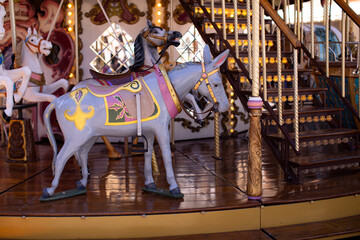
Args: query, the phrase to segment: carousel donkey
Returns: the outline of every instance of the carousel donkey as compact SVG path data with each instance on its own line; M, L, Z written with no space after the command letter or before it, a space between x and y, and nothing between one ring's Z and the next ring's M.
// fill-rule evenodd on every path
M134 65L130 67L130 71L122 74L104 74L91 70L90 72L94 79L83 80L75 86L74 85L73 91L80 88L85 87L90 84L101 86L110 86L124 84L138 77L143 77L150 73L154 70L154 63L162 63L161 59L167 48L173 45L176 47L180 45L178 38L182 37L181 33L177 31L166 30L160 27L152 25L151 21L147 20L147 24L148 26L141 30L137 37L136 37L134 46L135 58ZM108 151L108 155L110 159L114 159L121 158L121 154L117 152L106 137L102 137L103 142L105 143ZM189 103L196 113L200 113L201 111L194 97L189 93L184 99ZM202 126L203 122L202 115L198 114L195 121ZM158 47L164 47L159 56Z
M69 158L74 154L82 166L82 179L76 182L78 194L86 192L88 174L87 163L89 151L99 136L112 136L121 137L138 135L142 134L147 140L147 152L145 152L145 165L144 169L145 179L145 186L143 190L147 192L153 192L175 198L182 198L183 196L176 181L172 164L168 126L170 122L181 110L179 103L193 88L199 94L208 98L222 112L226 111L229 105L218 68L227 60L229 49L222 53L213 60L208 46L204 50L204 63L185 63L176 67L167 74L163 65L156 66L156 70L152 73L121 86L102 87L89 85L85 88L81 88L61 96L51 103L44 112L44 120L49 140L54 151L53 162L54 178L50 188L45 188L40 201L46 201L55 198L61 198L62 193L54 193L65 165ZM157 188L153 179L151 163L154 139L155 135L160 146L170 191ZM57 147L50 123L50 114L56 108L56 116L65 139L64 144L59 153L57 153ZM73 191L71 195L77 195Z
M6 93L6 107L3 112L2 117L5 122L9 122L12 114L14 103L18 103L22 98L25 92L30 78L31 70L27 67L23 67L18 69L6 70L4 67L4 58L1 52L0 53L0 69L0 86L5 87ZM0 40L4 38L5 34L5 30L3 26L6 13L4 5L5 0L0 0ZM14 83L18 82L20 80L20 85L16 93L14 93Z
M46 57L50 54L52 46L51 42L44 40L42 36L37 33L36 29L29 28L27 36L25 40L18 45L17 52L14 63L15 68L23 66L29 67L31 71L31 75L29 83L23 98L30 102L50 102L54 101L58 97L52 94L62 87L66 93L70 85L66 79L60 79L47 85L42 68L40 62L38 54L44 54Z

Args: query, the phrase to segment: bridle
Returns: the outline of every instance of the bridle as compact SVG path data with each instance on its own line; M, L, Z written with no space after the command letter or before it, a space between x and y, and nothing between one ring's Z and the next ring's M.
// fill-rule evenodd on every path
M202 71L201 78L198 80L193 89L196 90L200 87L201 83L205 80L206 85L211 96L215 104L218 103L218 102L213 92L213 90L210 83L208 79L208 77L212 75L218 71L218 68L217 68L209 73L206 72L204 62L201 62L202 67Z
M168 36L168 31L165 32L165 36L158 36L152 33L150 33L154 27L149 27L146 31L142 33L143 38L148 42L154 47L162 47L166 45ZM153 38L158 39L163 41L163 43L162 45L158 45L151 40L150 38Z
M214 94L213 89L208 79L208 77L214 74L218 71L218 68L214 70L209 73L206 72L204 62L201 62L202 67L202 71L201 78L198 80L193 89L196 91L197 91L203 81L205 81L206 85L211 96L214 102L213 106L211 108L204 112L199 113L194 111L193 110L194 114L203 114L208 113L208 115L203 119L207 119L210 115L212 111L217 111L218 105L219 104ZM180 100L180 104L184 110L185 113L191 118L195 120L197 120L198 119L189 114L186 110L186 108Z
M42 40L43 42L44 40L40 35L34 34L32 34L28 36L25 41L25 44L32 53L37 53L30 48L33 47L34 47L38 49L38 52L41 52L40 48ZM37 36L35 37L41 38L38 43L38 45L36 45L28 41L32 36Z

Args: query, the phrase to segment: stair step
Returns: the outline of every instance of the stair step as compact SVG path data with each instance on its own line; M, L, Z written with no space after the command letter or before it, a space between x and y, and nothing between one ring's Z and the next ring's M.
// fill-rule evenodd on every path
M246 11L246 3L245 1L243 2L238 2L237 6L239 10L241 9L245 9ZM225 8L229 9L230 8L232 9L234 6L234 4L229 2L226 2L225 4ZM222 8L222 3L220 2L214 2L214 8ZM204 4L205 7L207 8L211 8L211 2L209 1L205 1Z
M277 76L277 69L275 68L267 68L266 71L267 76ZM282 75L293 75L294 71L293 69L282 69ZM242 70L240 69L232 69L227 71L232 74L237 74L244 75ZM312 71L312 69L299 69L299 71L298 71L300 75L313 72ZM258 71L262 73L262 68ZM246 51L246 57L248 56ZM277 54L275 53L274 53L275 55ZM240 57L242 57L241 54Z
M247 18L245 17L239 17L238 20L238 24L247 24ZM216 23L220 23L221 25L223 21L221 16L217 16L217 18L215 15L214 22ZM226 17L225 20L226 24L234 24L234 18L232 18ZM271 24L273 20L267 19L265 20L265 24ZM204 18L205 22L208 23L210 22L210 20L206 18ZM202 16L198 17L201 18L201 17ZM274 34L275 36L277 35L275 34Z
M317 94L324 93L329 90L326 88L302 88L298 89L299 96L303 95L307 95L311 94L312 95ZM294 95L294 89L292 88L284 88L282 92L282 95L285 96L290 96ZM278 90L274 88L267 90L267 95L270 96L277 96L278 94ZM251 95L253 91L249 90L242 90L241 93L247 95Z
M311 116L328 115L332 115L341 113L343 110L343 108L333 108L329 107L325 108L321 108L313 106L306 106L299 110L299 116L304 117ZM293 116L294 116L294 109L284 109L282 113L284 117ZM266 117L267 117L272 115L266 110L262 112L263 116ZM274 109L274 111L277 115L278 114L278 110Z
M321 167L338 165L355 163L360 162L360 150L355 150L353 151L344 151L337 153L322 153L316 152L316 154L305 154L298 156L291 157L289 163L291 167L308 169Z
M331 129L325 129L309 131L299 132L299 142L306 142L319 140L328 139L334 139L346 137L356 137L359 133L360 131L356 129L337 128L333 128ZM271 139L280 141L282 140L286 140L286 139L282 133L271 133L273 134L268 134L267 137L271 138ZM289 133L290 137L294 139L295 138L295 134L296 133L293 132Z

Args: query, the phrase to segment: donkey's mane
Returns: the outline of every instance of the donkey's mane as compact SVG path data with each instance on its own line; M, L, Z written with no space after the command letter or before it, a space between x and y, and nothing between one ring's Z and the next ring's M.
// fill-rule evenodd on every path
M188 66L193 66L201 64L198 62L184 62L186 63L182 63L178 65L169 72L176 71L178 71L182 69L187 67Z
M142 42L143 41L141 33L136 37L134 46L135 54L135 58L134 63L130 68L131 71L133 71L140 67L144 65L145 56L143 47Z

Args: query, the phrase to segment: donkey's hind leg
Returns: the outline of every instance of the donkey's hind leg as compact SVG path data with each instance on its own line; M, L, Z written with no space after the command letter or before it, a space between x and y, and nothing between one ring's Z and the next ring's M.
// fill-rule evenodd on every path
M64 168L65 165L70 157L79 149L81 145L78 141L78 143L66 141L65 142L58 155L55 164L55 175L50 188L45 188L43 192L43 198L47 198L52 196L54 194L55 190L58 186L60 177Z
M87 184L89 173L87 162L88 162L88 154L90 150L95 143L98 137L93 137L83 146L79 149L79 151L75 153L75 156L78 161L78 162L81 167L82 179L76 182L76 185L78 190L82 190L85 189Z
M56 96L52 94L40 93L40 87L28 87L23 98L28 101L31 102L50 102L54 101L57 97Z

